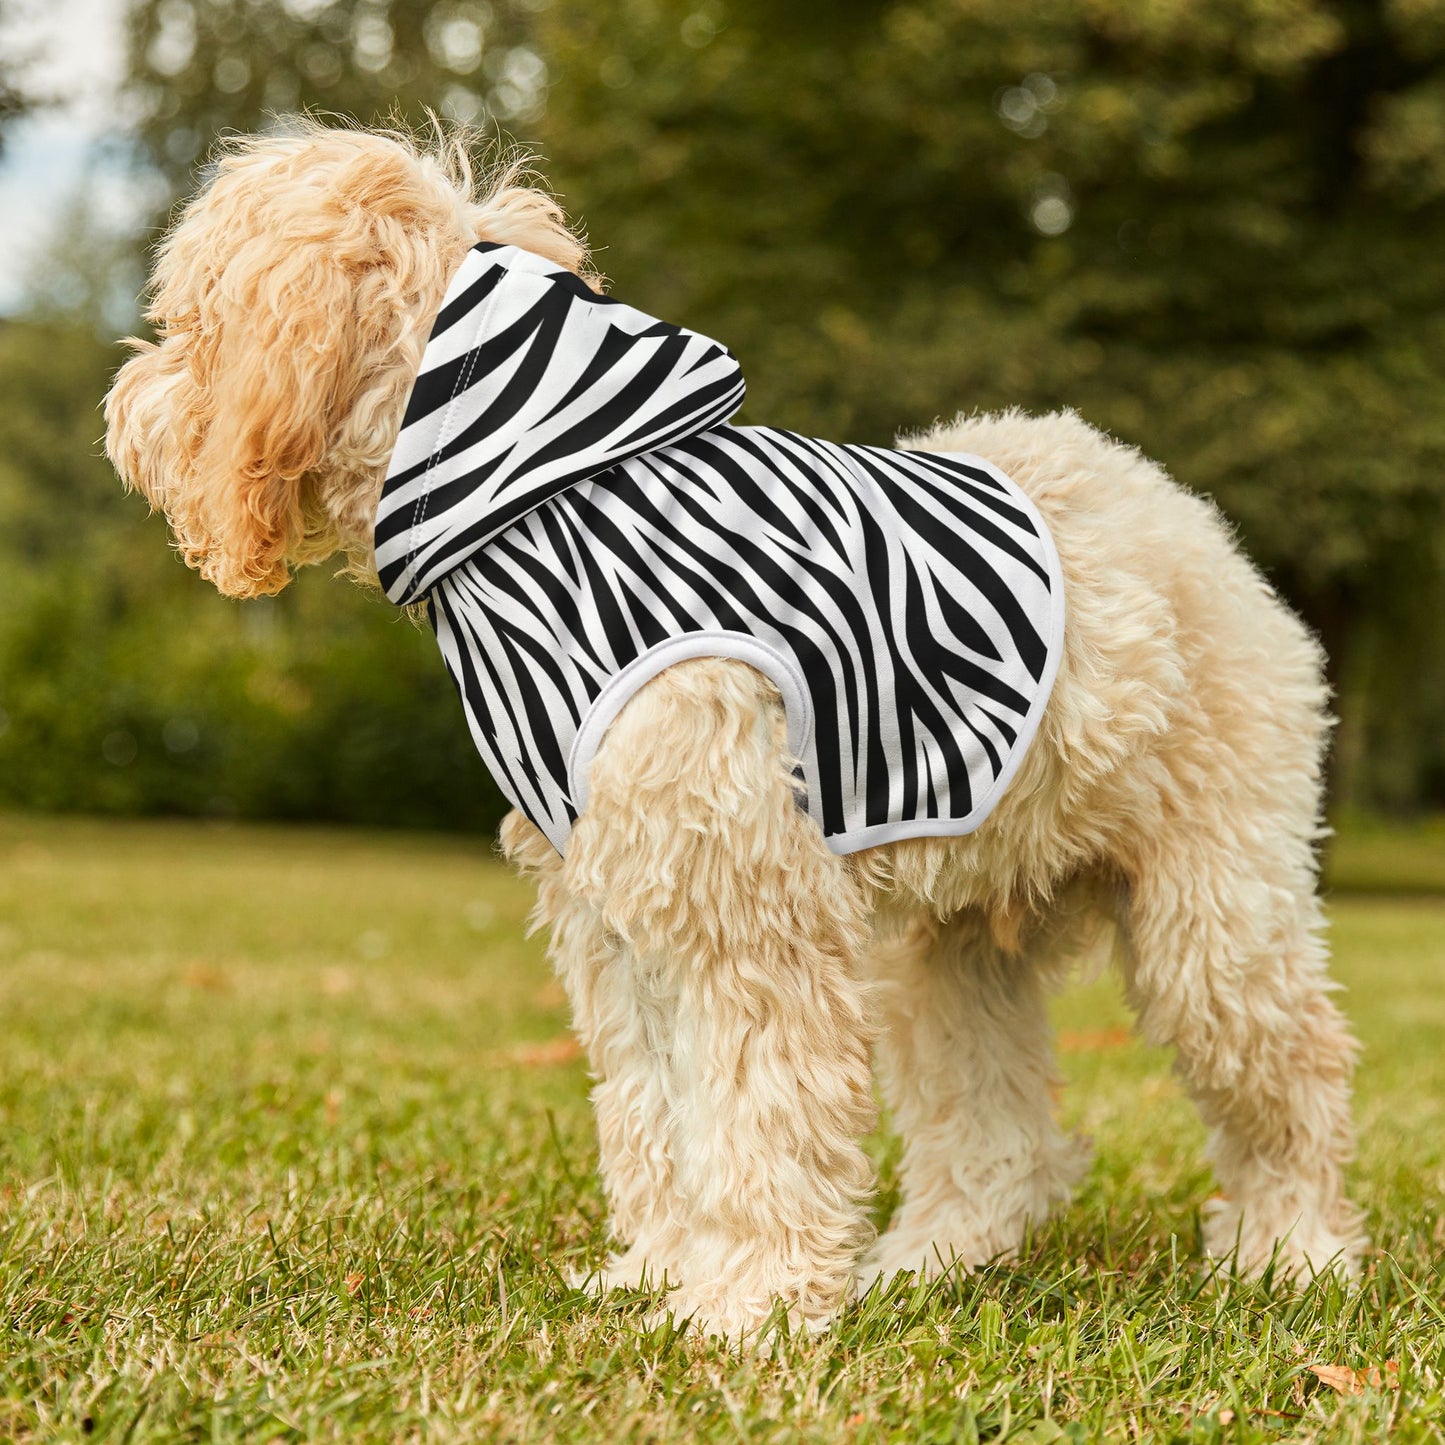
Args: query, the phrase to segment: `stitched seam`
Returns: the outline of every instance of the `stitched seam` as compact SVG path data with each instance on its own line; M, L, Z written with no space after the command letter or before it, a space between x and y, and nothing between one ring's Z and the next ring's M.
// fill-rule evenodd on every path
M413 517L409 534L406 562L408 566L415 562L419 544L419 531L424 522L432 491L431 476L440 464L441 455L450 439L460 397L467 388L476 365L481 336L496 305L501 282L495 293L485 302L475 328L467 362L462 371L449 401L432 457L424 474L421 492L413 508Z

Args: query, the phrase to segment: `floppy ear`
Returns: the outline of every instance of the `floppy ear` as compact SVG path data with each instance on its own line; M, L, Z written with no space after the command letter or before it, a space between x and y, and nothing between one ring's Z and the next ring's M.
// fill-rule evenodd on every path
M155 509L166 508L166 482L178 474L179 464L178 430L194 403L193 389L180 349L130 337L126 343L136 352L117 372L104 403L107 455L128 489L140 491Z
M123 480L166 513L183 559L228 596L251 597L277 592L291 579L287 561L304 560L308 535L307 477L323 460L352 328L353 296L337 266L318 254L319 248L302 244L217 270L192 266L183 246L164 258L167 282L191 292L191 305L163 323L160 343L132 341L137 353L121 368L106 400L107 452Z
M343 379L353 363L355 287L316 245L282 246L259 265L232 265L200 306L200 325L192 336L188 360L191 377L211 412L191 457L191 479L199 504L195 531L175 530L186 560L226 595L248 597L277 592L290 580L288 561L303 561L308 528L307 477L322 465Z

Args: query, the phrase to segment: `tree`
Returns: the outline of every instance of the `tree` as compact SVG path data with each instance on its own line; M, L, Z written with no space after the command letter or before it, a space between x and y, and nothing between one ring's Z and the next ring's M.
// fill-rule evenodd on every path
M144 0L131 11L129 94L141 117L136 132L144 160L166 177L173 195L184 194L193 183L195 166L222 132L262 128L278 115L305 109L338 114L370 124L422 124L428 106L449 120L470 124L529 124L540 113L546 97L546 66L527 43L531 6L524 0L509 5L476 0L280 0Z
M505 804L479 762L432 640L386 605L314 573L274 603L240 605L218 596L167 549L164 523L123 493L99 446L99 403L113 359L87 322L51 316L0 325L0 533L0 573L6 580L6 605L0 613L0 805L130 813L179 812L487 829L500 818Z
M0 155L3 155L6 134L12 124L32 108L35 102L24 82L23 72L30 58L23 49L8 42L0 51ZM15 8L11 0L0 0L0 34L4 34L14 23Z
M1347 800L1445 800L1445 745L1430 709L1445 697L1445 663L1435 628L1445 537L1445 19L1437 0L796 0L509 0L144 0L133 9L131 88L140 154L181 195L217 132L267 125L267 112L312 105L375 122L394 112L414 124L429 104L452 117L513 127L545 148L550 180L590 229L599 264L627 300L725 339L744 360L752 417L844 439L877 442L963 408L1069 406L1161 459L1183 482L1216 498L1280 588L1326 639L1344 718L1341 784Z
M1215 496L1283 590L1323 635L1350 715L1366 675L1379 687L1376 612L1409 619L1410 637L1392 636L1393 664L1413 674L1444 668L1433 618L1389 598L1423 594L1445 551L1445 11L1408 0L1090 0L905 0L876 4L702 0L688 8L631 0L600 9L576 0L543 13L538 42L554 81L542 132L564 197L587 220L605 266L629 300L727 339L745 363L757 418L870 442L963 408L1068 405L1163 460L1185 483ZM1367 795L1373 784L1350 771L1371 745L1347 731L1345 791ZM1426 718L1416 719L1420 769L1431 767Z

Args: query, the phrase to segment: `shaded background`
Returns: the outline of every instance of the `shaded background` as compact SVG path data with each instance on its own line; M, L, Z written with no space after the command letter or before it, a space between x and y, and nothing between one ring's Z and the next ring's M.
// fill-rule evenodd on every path
M1445 807L1445 3L1440 0L788 0L437 0L143 0L127 10L113 93L82 74L80 38L17 0L0 1L0 180L31 164L44 119L89 105L96 139L76 184L5 297L0 362L0 803L43 809L323 819L466 828L491 826L504 806L473 753L431 638L320 567L278 598L242 604L221 600L167 551L163 524L122 493L99 449L99 402L134 318L145 253L172 202L192 189L213 137L306 105L373 121L421 121L426 105L531 148L621 297L729 343L751 386L744 419L873 444L965 408L1072 406L1217 500L1276 585L1325 640L1341 720L1331 772L1335 808L1397 813Z

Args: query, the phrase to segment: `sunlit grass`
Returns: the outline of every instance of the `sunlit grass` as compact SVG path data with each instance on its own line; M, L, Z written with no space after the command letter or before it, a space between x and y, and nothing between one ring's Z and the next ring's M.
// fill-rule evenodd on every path
M566 1054L566 1005L523 926L531 895L478 842L315 831L0 819L0 1439L806 1440L1167 1439L1438 1440L1445 1407L1440 1204L1445 1175L1445 902L1338 897L1332 906L1339 976L1365 1049L1359 1078L1360 1156L1354 1182L1378 1247L1362 1289L1270 1290L1216 1283L1198 1260L1198 1208L1213 1186L1201 1161L1202 1131L1159 1054L1122 1039L1127 1014L1109 982L1071 992L1059 1005L1068 1119L1095 1137L1097 1162L1075 1205L1033 1241L1020 1264L933 1289L901 1289L853 1308L826 1339L782 1345L772 1360L745 1359L667 1332L644 1333L640 1298L598 1304L567 1285L567 1272L602 1249L602 1215L583 1068ZM1317 1381L1314 1363L1378 1369L1387 1386L1345 1399ZM886 1199L893 1151L880 1142Z

